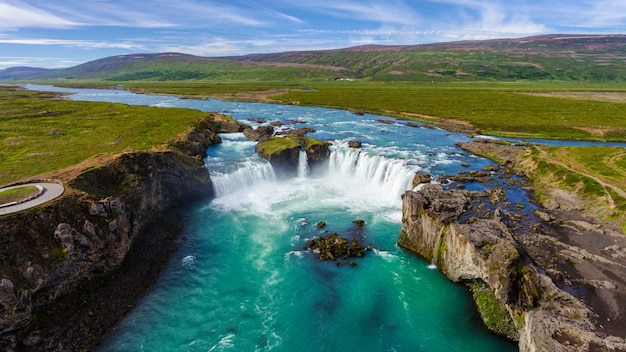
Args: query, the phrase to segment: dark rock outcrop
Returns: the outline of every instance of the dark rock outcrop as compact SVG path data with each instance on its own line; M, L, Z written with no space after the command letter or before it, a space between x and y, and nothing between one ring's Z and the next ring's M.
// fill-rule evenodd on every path
M420 184L426 183L430 183L431 181L431 177L429 174L415 173L412 183L413 188L414 188Z
M330 156L329 143L315 140L309 138L306 142L306 152L309 166L313 173L320 168L325 168L326 165Z
M464 222L459 221L461 215L466 214L474 202L489 201L482 193L457 190L444 190L441 185L426 184L419 192L407 191L403 196L403 209L402 230L398 242L401 246L414 251L433 263L453 281L477 285L486 289L501 303L503 316L484 318L485 321L510 322L509 338L519 340L520 351L593 351L626 350L626 343L623 338L605 335L596 324L594 312L577 298L557 287L547 273L536 266L533 258L529 257L520 242L502 219L501 211L497 210L491 217L473 217Z
M274 132L274 128L271 126L260 126L255 129L249 128L243 131L244 136L254 141L261 142L268 141Z
M361 148L362 144L362 142L358 141L349 141L348 143L348 147L353 148Z
M321 236L307 242L307 246L312 252L318 255L321 261L330 260L334 261L340 258L347 259L353 257L364 257L366 249L358 242L354 240L350 241L345 238L340 236L336 233L333 233L327 236Z
M86 169L68 183L67 194L48 205L0 218L0 333L0 351L40 351L87 350L100 340L103 333L117 322L152 283L174 249L174 235L180 229L175 207L212 195L212 187L208 172L199 155L194 155L194 151L204 152L208 144L216 142L216 125L211 121L202 122L169 144L181 149L150 152L135 152L120 154L101 165Z
M221 143L221 139L217 133L230 133L241 132L251 128L248 125L242 124L227 116L218 114L211 114L200 120L186 132L181 134L172 140L169 144L170 146L186 155L202 158L206 157L206 150L208 146Z
M292 138L296 138L303 137L305 134L310 133L316 132L316 130L312 128L306 127L302 128L300 128L293 130L287 131L286 135Z

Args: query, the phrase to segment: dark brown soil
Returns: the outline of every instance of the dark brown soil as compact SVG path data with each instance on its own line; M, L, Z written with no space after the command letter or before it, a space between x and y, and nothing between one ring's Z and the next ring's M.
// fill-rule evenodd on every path
M611 223L585 218L580 210L564 210L558 209L546 210L552 220L545 222L538 232L530 232L522 240L527 252L539 266L545 270L558 287L580 299L584 303L596 314L595 320L597 328L608 335L626 337L626 275L626 256L624 252L626 245L626 236Z

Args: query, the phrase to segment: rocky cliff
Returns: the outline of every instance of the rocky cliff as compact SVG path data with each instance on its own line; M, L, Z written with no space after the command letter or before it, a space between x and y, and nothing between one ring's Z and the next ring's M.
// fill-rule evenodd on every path
M418 192L408 191L403 196L403 208L402 231L398 242L401 246L416 252L437 265L439 269L453 281L466 283L475 290L481 289L494 299L490 304L500 306L490 310L481 309L482 302L477 301L483 320L493 330L519 342L520 351L601 351L626 350L626 342L622 336L610 336L604 328L598 314L578 298L557 287L546 271L536 265L538 259L528 254L526 241L534 242L538 235L531 232L542 227L526 223L527 233L523 235L514 233L509 221L516 216L498 208L494 211L479 211L482 203L490 199L488 193L459 190L446 190L440 185L426 184Z
M49 205L0 218L0 348L4 351L58 351L90 349L119 318L130 309L146 288L154 282L160 269L175 247L174 236L180 229L180 221L175 209L198 199L211 196L213 192L208 172L202 161L207 145L220 141L217 132L233 127L228 121L212 116L205 119L170 143L175 147L151 152L130 152L114 156L104 163L87 168L67 182L67 195Z

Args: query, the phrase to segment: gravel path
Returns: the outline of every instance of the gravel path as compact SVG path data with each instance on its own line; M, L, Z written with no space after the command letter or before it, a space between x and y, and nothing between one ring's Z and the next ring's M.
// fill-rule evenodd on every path
M63 194L64 188L61 184L53 183L33 183L27 185L37 186L42 187L44 190L42 194L35 198L26 202L0 207L0 216L8 214L15 213L21 211L43 204L56 198ZM8 187L0 189L2 191L10 189L24 186L23 184L18 186Z

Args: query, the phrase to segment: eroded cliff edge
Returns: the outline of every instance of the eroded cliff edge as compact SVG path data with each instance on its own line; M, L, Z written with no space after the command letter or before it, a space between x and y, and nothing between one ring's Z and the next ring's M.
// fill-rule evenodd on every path
M398 243L436 264L439 269L453 281L466 283L474 290L482 290L491 296L500 310L495 313L481 313L487 325L498 332L519 341L520 351L626 351L624 325L625 307L623 301L626 284L625 265L623 253L626 243L622 234L609 231L600 231L601 227L574 210L554 209L537 209L537 217L530 214L517 214L508 208L480 206L493 199L489 193L453 189L433 184L426 184L418 191L407 191L403 197L402 231ZM505 158L504 163L509 163L513 160Z
M213 191L208 171L202 160L208 145L220 142L217 132L237 132L244 127L220 115L211 114L158 150L146 152L130 152L97 158L75 170L64 170L53 176L65 178L67 191L62 198L45 206L0 218L0 349L4 351L51 351L88 350L130 309L141 295L156 279L160 270L176 247L175 236L181 229L181 218L176 208L202 198L211 197Z

